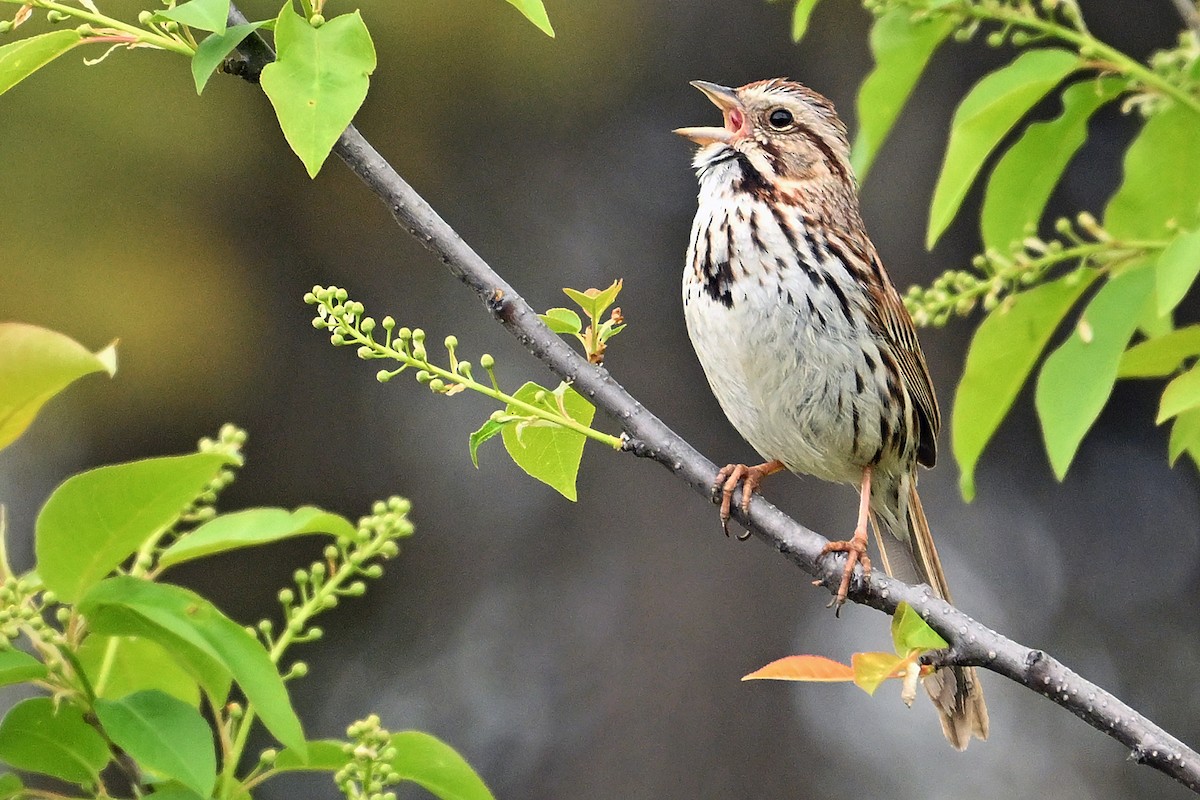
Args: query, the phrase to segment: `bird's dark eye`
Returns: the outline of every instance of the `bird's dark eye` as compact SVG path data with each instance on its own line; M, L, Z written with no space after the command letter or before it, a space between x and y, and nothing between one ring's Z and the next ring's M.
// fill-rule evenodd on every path
M794 120L792 113L784 108L778 108L770 113L768 120L771 127L777 130L783 130L790 126Z

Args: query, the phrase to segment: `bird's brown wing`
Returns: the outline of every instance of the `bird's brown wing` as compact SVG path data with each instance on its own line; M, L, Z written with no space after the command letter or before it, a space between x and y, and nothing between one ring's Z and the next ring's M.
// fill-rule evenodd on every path
M937 451L937 438L941 422L940 413L928 368L911 318L898 292L884 268L874 247L865 236L839 231L831 239L835 240L851 270L863 281L875 302L869 305L868 312L878 332L891 347L904 387L914 402L919 428L917 440L917 460L926 467L935 466Z

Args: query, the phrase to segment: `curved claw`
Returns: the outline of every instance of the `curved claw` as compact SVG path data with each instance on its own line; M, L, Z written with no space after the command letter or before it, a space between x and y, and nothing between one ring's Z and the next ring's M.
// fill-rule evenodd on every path
M828 542L822 549L821 556L835 552L845 552L847 557L839 587L834 597L827 606L835 609L835 616L840 616L840 609L846 601L852 576L856 564L861 564L864 578L869 577L871 570L871 563L866 553L867 545L865 530L857 531L850 541L842 541Z
M756 466L748 466L744 464L728 464L720 469L713 485L714 494L719 492L721 497L720 516L724 533L728 538L733 495L739 483L743 486L739 505L743 513L748 513L751 498L764 478L786 468L779 460L773 460ZM740 542L749 538L751 532L747 531L736 537Z

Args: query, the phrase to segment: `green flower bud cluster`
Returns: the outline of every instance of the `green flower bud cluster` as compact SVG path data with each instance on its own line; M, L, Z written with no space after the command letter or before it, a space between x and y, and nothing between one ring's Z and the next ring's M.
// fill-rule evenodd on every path
M864 6L877 17L896 9L907 9L915 22L935 18L952 20L955 24L953 38L958 42L967 42L974 38L984 23L995 22L1002 26L1000 30L989 32L985 41L990 47L1000 47L1006 44L1022 47L1050 38L1052 34L1046 26L1063 28L1073 32L1088 34L1077 0L977 0L864 0Z
M219 431L215 439L204 437L198 442L198 453L216 453L226 456L228 463L209 483L190 506L180 514L180 523L200 524L216 516L215 506L220 493L235 481L237 469L244 465L244 457L242 449L247 439L247 431L227 422ZM148 563L140 566L147 569L152 565Z
M395 557L400 552L396 540L412 535L414 529L407 516L411 509L410 501L394 496L373 505L371 514L360 519L353 537L344 537L324 548L321 560L315 561L306 569L297 569L293 575L294 588L284 588L277 595L283 610L285 631L277 635L274 624L269 620L262 620L250 632L259 636L270 651L277 655L282 653L282 645L315 641L323 637L323 630L309 623L320 612L337 607L342 597L359 597L366 593L366 579L377 579L383 576L383 566L376 562ZM307 674L307 665L298 662L292 666L285 678L298 678Z
M972 271L951 270L938 277L929 288L914 286L905 293L904 302L916 325L941 327L954 316L967 316L980 306L987 312L994 310L1009 296L1047 280L1054 269L1065 264L1070 265L1070 273L1090 268L1105 268L1117 265L1149 249L1147 242L1134 246L1117 242L1090 213L1083 212L1073 220L1064 217L1056 221L1055 230L1060 238L1047 241L1040 238L1030 229L1024 239L1013 242L1007 254L991 248L971 260Z
M391 742L392 734L382 727L377 715L372 715L350 725L347 731L350 741L343 746L344 752L351 756L350 762L335 774L334 779L338 787L349 800L395 800L396 794L386 789L399 783L401 779L393 764L398 754Z
M447 336L443 343L448 355L449 366L440 366L431 361L426 342L426 332L419 328L398 327L394 317L386 316L379 322L365 314L365 306L349 299L346 290L336 287L315 286L304 297L306 303L317 306L317 315L311 322L316 329L330 331L330 342L336 346L357 345L357 355L363 360L388 359L400 362L401 366L397 369L377 371L376 378L381 382L387 382L410 367L414 367L416 379L435 393L447 395L457 394L467 388L475 388L471 362L459 359L457 355L458 339L454 336ZM376 329L383 329L384 341L376 340Z

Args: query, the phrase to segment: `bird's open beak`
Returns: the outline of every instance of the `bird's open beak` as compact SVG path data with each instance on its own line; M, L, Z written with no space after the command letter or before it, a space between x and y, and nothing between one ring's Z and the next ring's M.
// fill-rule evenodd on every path
M718 84L702 81L692 81L691 85L703 92L723 113L725 127L688 127L675 129L674 133L683 136L700 145L715 143L728 143L746 133L747 124L743 108L735 90Z

